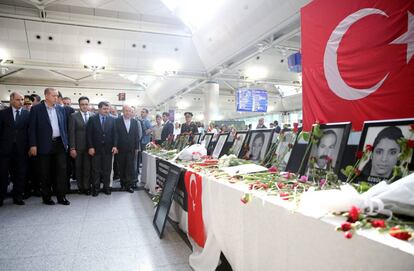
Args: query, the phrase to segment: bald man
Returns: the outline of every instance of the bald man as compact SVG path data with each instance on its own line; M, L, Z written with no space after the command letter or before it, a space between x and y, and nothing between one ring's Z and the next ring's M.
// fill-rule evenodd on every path
M128 192L133 193L134 191L132 187L135 174L135 156L137 155L140 143L139 140L139 127L137 121L133 118L134 114L134 111L132 107L124 104L123 109L123 115L115 121L115 126L118 133L118 162L119 166L120 176L121 185L124 190Z
M24 205L23 196L25 185L28 157L29 142L28 137L29 111L23 110L24 100L24 96L17 92L12 92L10 95L10 107L1 111L0 112L0 208L3 204L3 201L7 187L9 173L12 178L13 184L13 203L17 205Z

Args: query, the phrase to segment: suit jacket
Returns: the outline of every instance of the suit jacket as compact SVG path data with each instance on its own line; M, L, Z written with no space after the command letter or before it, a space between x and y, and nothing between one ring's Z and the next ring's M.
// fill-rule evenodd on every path
M10 107L1 111L0 112L0 153L7 155L12 152L13 144L16 143L17 145L17 151L20 153L27 153L29 145L28 129L29 125L29 112L21 109L19 119L17 124L15 124L12 107Z
M117 145L119 152L128 152L136 150L140 149L139 148L140 143L139 138L139 129L137 121L134 119L130 119L130 128L128 133L124 122L123 117L118 117L115 121L116 130L118 134L118 145Z
M44 100L40 103L32 107L30 112L29 131L29 141L30 147L37 146L37 150L39 154L49 154L52 149L52 135L53 133L51 124ZM57 115L60 134L63 143L66 150L68 147L67 116L64 107L59 106L55 106L56 113Z
M72 113L69 119L69 145L71 149L74 149L78 151L83 151L87 150L87 125L84 121L83 113L79 112L74 112L76 113ZM89 118L91 118L95 114L90 112L89 113Z
M101 122L99 113L91 117L90 116L87 126L87 144L88 148L94 148L96 153L103 154L108 154L112 152L112 148L117 146L118 139L118 135L115 126L115 119L114 119L108 115L105 121L104 128L102 128Z
M174 133L174 126L172 122L168 120L164 125L161 134L161 140L163 141L167 140L168 136Z

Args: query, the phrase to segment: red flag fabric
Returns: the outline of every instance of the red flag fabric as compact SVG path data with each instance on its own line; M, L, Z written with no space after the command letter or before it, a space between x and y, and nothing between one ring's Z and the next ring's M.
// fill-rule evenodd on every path
M363 122L367 120L375 120L414 117L414 1L398 0L351 0L347 1L337 0L315 0L301 9L301 16L303 103L303 124L305 130L311 130L311 125L316 121L322 123L348 121L352 122L354 130L361 130Z
M185 184L187 192L188 198L188 234L200 247L204 247L205 241L204 225L203 221L202 204L202 177L195 173L190 171L186 171L185 176Z

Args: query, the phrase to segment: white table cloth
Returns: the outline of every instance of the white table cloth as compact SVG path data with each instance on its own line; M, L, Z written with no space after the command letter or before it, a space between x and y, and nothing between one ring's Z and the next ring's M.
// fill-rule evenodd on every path
M246 189L245 185L233 184L210 177L203 179L203 214L207 237L206 244L203 250L197 247L190 257L190 264L196 271L214 270L214 265L218 260L222 250L234 270L326 270L365 270L414 270L414 248L412 243L398 240L386 234L382 235L374 230L358 232L351 240L344 238L343 233L335 232L335 226L340 224L342 218L334 217L328 217L321 220L305 216L291 210L293 204L281 200L277 197L264 195L254 198L249 204L243 204L240 200Z
M351 271L414 270L414 247L412 242L404 242L385 234L381 234L374 230L368 230L360 231L351 239L344 238L343 233L335 231L335 227L340 224L343 219L336 217L328 217L321 219L309 217L294 211L292 203L280 200L278 197L257 193L251 202L243 205L240 200L245 192L250 192L244 184L233 184L203 175L202 197L204 226L207 238L204 248L200 248L189 238L193 246L193 252L190 256L189 263L195 271L214 271L219 262L221 250L235 271L291 270L295 271L310 270L327 271L338 270ZM180 228L187 232L187 213L183 211L179 205L174 202L171 208L169 216L180 224ZM151 182L151 178L147 177L147 182Z

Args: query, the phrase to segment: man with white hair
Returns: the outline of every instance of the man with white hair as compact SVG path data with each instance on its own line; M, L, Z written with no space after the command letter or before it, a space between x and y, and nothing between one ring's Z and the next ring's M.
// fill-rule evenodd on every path
M118 133L118 161L120 176L121 185L123 189L128 192L133 193L134 191L132 187L135 174L135 157L138 152L140 144L139 139L139 127L137 121L133 118L134 114L134 111L132 107L128 105L123 105L123 116L115 120L115 126Z
M24 100L24 96L17 92L12 92L10 95L10 107L1 111L0 112L0 208L3 204L4 195L6 191L8 182L8 175L13 176L13 203L17 205L24 205L23 196L25 185L29 144L28 136L29 112L23 109Z

